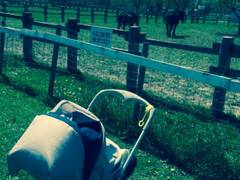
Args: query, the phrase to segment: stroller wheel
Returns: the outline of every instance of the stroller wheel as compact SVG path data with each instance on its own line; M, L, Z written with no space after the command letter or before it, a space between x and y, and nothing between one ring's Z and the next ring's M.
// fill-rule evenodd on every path
M134 171L135 168L137 164L137 160L136 156L133 155L128 165L127 166L123 176L123 180L124 180L131 176Z

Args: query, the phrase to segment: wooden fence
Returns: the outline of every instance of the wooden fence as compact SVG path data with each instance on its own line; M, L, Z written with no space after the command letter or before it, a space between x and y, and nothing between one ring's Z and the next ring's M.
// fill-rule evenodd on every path
M240 70L230 69L231 59L232 58L240 58L240 46L233 43L233 37L224 36L221 43L213 43L213 47L212 48L200 47L193 46L180 44L169 42L158 41L156 40L150 39L146 39L145 41L152 45L156 46L172 48L195 52L210 54L218 55L218 62L219 60L218 67L209 66L209 72L227 77L236 78L236 77L240 77ZM219 117L223 115L224 105L226 93L226 89L217 86L215 89L213 97L212 108L212 113L215 117Z
M34 62L32 58L32 39L47 42L55 44L53 53L52 64L51 80L49 84L49 95L53 94L54 79L56 68L57 56L59 45L68 47L68 63L68 71L75 73L79 73L77 69L77 57L76 53L77 49L84 49L103 56L128 62L127 71L127 89L139 93L143 90L144 76L146 68L156 69L162 72L170 73L212 85L215 89L212 106L212 114L216 117L222 116L223 112L226 91L240 92L240 82L231 78L240 76L240 71L230 69L231 57L240 57L240 46L233 44L233 38L229 37L224 37L221 44L219 43L214 43L212 48L199 47L168 42L164 42L152 39L147 39L145 34L140 32L140 27L131 27L129 32L113 29L112 30L113 33L123 36L128 42L129 50L115 49L109 49L86 43L77 41L76 38L76 33L81 29L90 30L92 26L80 24L78 24L76 19L69 19L65 26L61 25L39 22L35 22L31 16L31 13L25 12L23 16L18 16L0 13L4 18L17 18L22 20L24 29L21 30L17 29L0 27L0 34L1 43L0 54L0 65L2 64L3 58L4 37L6 33L14 34L23 36L23 51L24 59L27 65L32 65ZM149 45L163 47L180 49L190 51L218 55L219 57L219 67L210 67L210 73L206 72L193 70L194 69L174 65L147 58L148 54ZM30 30L33 25L57 29L56 30L57 35ZM68 32L68 38L59 36L63 30ZM139 44L143 43L143 49L140 53ZM4 20L2 25L7 24ZM144 56L142 57L136 55L138 55ZM133 54L126 53L128 52Z
M100 17L99 16L103 18L103 23L108 23L109 18L116 18L123 9L119 8L102 7L92 6L72 6L74 7L64 6L55 7L48 4L43 3L37 4L30 4L32 5L24 4L16 6L12 5L8 5L5 3L1 4L2 8L2 12L5 13L9 12L10 13L19 13L28 12L42 14L43 19L46 23L47 22L50 15L54 15L59 17L61 20L61 22L65 22L66 18L64 18L68 15L74 15L79 22L81 16L90 17L92 23L96 22L95 21L96 17ZM226 22L224 23L228 25L231 23L230 18L226 17L222 17L218 15L201 15L189 14L186 19L192 23L203 23L210 22L214 24L218 24L220 22ZM144 23L148 24L150 20L154 20L155 24L159 22L164 22L164 13L153 13L146 10L147 11L140 12L140 16L141 16L140 20L146 22ZM18 11L12 11L7 9L12 8L19 8L19 6L21 7L22 5L22 10ZM39 10L33 9L35 10L31 10L33 6L34 7L39 7ZM71 12L68 11L71 10Z

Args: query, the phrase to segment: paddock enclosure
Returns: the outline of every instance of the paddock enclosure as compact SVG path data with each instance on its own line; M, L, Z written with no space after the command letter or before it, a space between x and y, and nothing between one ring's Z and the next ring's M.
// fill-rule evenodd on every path
M2 24L6 26L19 27L23 27L29 29L37 30L35 34L30 37L27 36L27 32L23 33L12 30L1 36L5 36L5 50L18 55L23 55L26 62L29 59L52 66L54 53L57 55L57 66L70 70L78 70L84 73L125 84L129 88L140 93L152 94L158 98L163 98L165 103L173 101L177 104L182 104L198 106L205 109L215 116L219 112L226 114L231 114L239 118L239 112L238 101L239 92L233 88L226 92L222 88L229 90L229 87L220 83L215 83L215 80L206 78L205 73L211 77L219 77L215 74L227 76L223 80L232 81L238 83L237 79L228 79L230 78L239 78L238 62L239 54L239 46L234 44L234 38L224 37L221 43L208 43L213 47L195 46L186 44L157 40L153 38L148 38L148 34L140 31L142 30L136 27L130 28L128 32L104 27L112 31L112 50L111 55L106 55L102 52L97 52L106 57L97 58L95 54L99 48L85 49L83 45L76 49L70 48L68 44L60 43L51 39L40 38L35 36L45 31L59 35L66 37L83 41L89 41L91 29L96 26L83 24L77 19L71 18L64 24L59 24L37 21L35 21L34 14L24 10L23 15L15 15L11 13L4 13L0 14L3 19ZM129 52L143 57L136 58L132 61L132 57L127 57L122 61L118 61L124 52ZM229 50L222 45L231 43L234 47L234 52L226 52ZM170 54L173 48L176 55L173 59ZM144 56L149 68L141 62ZM156 69L155 62L162 67ZM222 58L226 58L228 62L223 62ZM188 58L192 56L200 60ZM13 25L11 20L15 19ZM153 64L149 59L153 59ZM52 39L57 40L58 36L57 37Z
M110 10L106 11L89 8L88 10L80 9L80 13L75 9L48 8L46 17L43 7L24 7L20 10L9 6L6 12L1 12L0 41L0 69L3 75L5 83L9 82L17 89L23 88L28 94L35 96L39 93L51 97L70 97L77 101L79 93L83 93L89 89L77 85L84 84L90 88L93 83L130 90L144 97L160 109L164 107L164 114L169 115L174 110L215 122L222 120L230 124L239 124L240 116L240 52L239 37L228 36L236 32L237 26L226 21L209 21L196 23L189 20L183 24L179 24L179 30L177 30L177 38L173 39L165 37L163 20L145 15L141 15L140 27L131 27L125 31L116 29L116 10ZM111 33L111 46L108 47L90 43L93 28ZM91 97L85 97L83 104L88 102ZM158 119L154 131L158 128L157 124L163 123ZM44 69L45 74L39 73L38 69ZM63 74L72 78L65 80ZM39 78L32 79L32 73ZM200 29L200 34L195 33L196 29ZM75 78L80 81L76 86ZM191 129L191 125L186 124L187 128ZM183 115L183 120L187 119L186 115ZM38 13L41 8L43 14ZM200 38L207 39L200 42ZM171 123L165 127L171 127ZM206 131L212 128L206 127ZM166 134L168 129L163 130Z

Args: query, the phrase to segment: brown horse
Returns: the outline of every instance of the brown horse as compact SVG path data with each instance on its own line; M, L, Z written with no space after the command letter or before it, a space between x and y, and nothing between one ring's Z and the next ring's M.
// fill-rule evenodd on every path
M139 15L135 14L137 13L131 12L123 12L117 17L118 27L116 28L120 29L122 27L125 31L125 27L128 26L139 25Z
M184 11L180 10L176 10L174 11L175 12L169 13L165 16L166 28L167 36L170 37L175 37L176 35L175 33L177 25L178 25L180 20L183 22L185 18L186 15Z

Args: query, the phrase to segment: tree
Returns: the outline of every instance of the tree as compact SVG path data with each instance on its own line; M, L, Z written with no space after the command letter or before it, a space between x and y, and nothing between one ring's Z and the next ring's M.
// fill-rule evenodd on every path
M99 3L101 5L107 6L111 4L111 1L109 0L100 0Z
M156 7L156 11L157 15L160 15L160 11L161 12L163 8L164 0L154 0L154 3Z
M238 26L239 24L238 29L238 33L240 33L240 0L219 0L220 4L224 5L224 6L232 11L238 20Z

